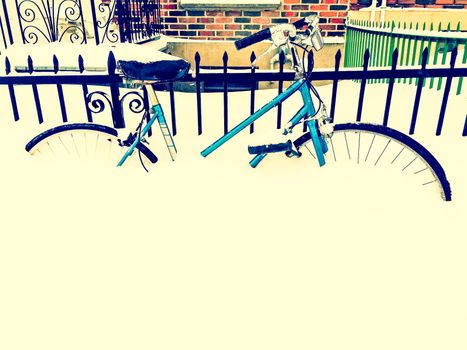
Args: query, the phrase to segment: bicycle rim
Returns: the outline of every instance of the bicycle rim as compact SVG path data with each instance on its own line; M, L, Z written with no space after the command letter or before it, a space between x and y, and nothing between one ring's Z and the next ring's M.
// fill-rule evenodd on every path
M118 137L118 132L114 129L106 126L95 124L86 124L67 124L52 128L36 136L26 145L25 149L32 155L55 159L78 159L82 161L90 161L115 167L128 148L122 145L121 141ZM141 166L138 153L141 152L141 157L145 166L149 166L157 162L157 156L143 144L139 144L135 150L125 163L124 166Z
M400 170L405 175L412 175L415 182L426 188L433 188L440 192L442 198L446 201L451 201L451 189L444 170L436 158L423 146L412 138L396 130L380 125L361 123L334 124L334 132L332 138L326 138L329 150L326 155L326 163L341 162L350 162L356 164L376 166L390 166ZM315 158L316 156L310 142L310 134L307 132L293 142L295 147L303 153L308 154Z

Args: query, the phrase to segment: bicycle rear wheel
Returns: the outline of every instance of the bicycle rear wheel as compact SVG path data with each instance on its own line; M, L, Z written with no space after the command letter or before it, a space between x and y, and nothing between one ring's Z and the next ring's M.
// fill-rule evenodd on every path
M28 142L25 148L31 155L58 158L78 158L84 160L89 160L116 166L118 162L124 154L128 147L118 136L118 131L110 127L97 124L76 123L74 124L65 124L50 129L38 135ZM140 142L131 156L127 160L124 165L140 165L140 160L146 165L155 164L159 158L147 147Z
M421 185L436 188L440 193L443 199L447 201L451 201L451 188L443 168L436 158L423 146L412 138L398 131L385 126L363 123L345 123L334 125L334 132L332 137L327 139L329 150L326 155L326 162L349 161L359 164L388 165L398 167L402 172L412 174ZM309 131L294 141L294 145L297 149L304 148L315 158L313 148L307 145L311 138Z

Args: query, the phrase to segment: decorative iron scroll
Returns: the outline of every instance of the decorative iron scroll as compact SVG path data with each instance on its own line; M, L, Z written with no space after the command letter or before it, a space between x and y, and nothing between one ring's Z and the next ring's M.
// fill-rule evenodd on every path
M86 108L94 114L99 114L103 113L108 110L109 112L113 114L114 110L110 96L106 92L102 91L93 91L88 94L86 98ZM147 110L147 101L145 101L145 98L141 91L131 91L124 94L120 99L120 103L123 112L127 109L125 107L126 105L131 115L139 115Z
M120 99L123 110L125 110L124 108L125 104L127 104L129 109L132 113L137 114L144 112L146 109L146 104L144 99L144 95L143 97L140 92L132 91L131 91L122 96L121 101Z
M120 41L120 35L118 31L117 21L116 14L116 10L117 0L107 1L97 0L98 4L96 7L95 0L91 0L91 8L93 16L94 31L97 45L106 42L115 43Z
M87 107L92 113L99 114L105 111L107 106L109 107L111 112L113 112L113 108L112 103L109 97L105 92L101 91L95 91L90 93L89 93L86 99L86 105Z
M54 42L54 41L75 43L82 44L87 42L86 33L83 16L83 10L81 0L15 0L23 43L28 43L35 44L41 41Z

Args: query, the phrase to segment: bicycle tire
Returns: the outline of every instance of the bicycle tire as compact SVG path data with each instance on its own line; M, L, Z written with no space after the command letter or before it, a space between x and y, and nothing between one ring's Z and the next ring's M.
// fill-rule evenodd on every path
M39 134L29 141L25 147L26 151L33 155L40 153L44 153L43 150L46 149L47 153L55 155L57 151L62 154L74 155L80 157L85 154L89 156L87 140L87 135L95 134L94 155L96 154L99 142L110 145L109 149L115 146L119 153L123 156L123 151L128 147L123 145L118 137L118 132L116 129L103 125L87 123L73 123L58 126L47 130ZM143 161L155 164L158 160L157 156L143 143L139 143L136 148L144 158ZM84 134L84 140L86 151L82 152L77 145L75 138L79 134ZM138 152L134 152L131 158L138 158ZM93 142L91 136L89 143ZM100 138L101 135L105 137Z
M443 168L437 159L421 144L412 138L394 129L385 126L365 123L344 123L334 125L334 132L332 137L326 138L331 150L327 153L327 158L332 157L336 160L336 155L334 149L333 140L336 134L343 132L349 159L351 158L346 132L358 133L358 152L357 163L360 159L360 134L364 133L373 135L368 149L366 153L365 162L366 162L372 149L376 137L390 141L383 143L383 149L376 160L375 165L379 162L384 153L386 153L391 141L393 141L403 148L393 147L396 156L390 164L394 164L405 148L409 150L416 156L412 161L401 170L404 171L417 160L422 161L427 167L414 173L417 174L429 169L434 179L432 182L423 183L424 186L434 182L438 183L441 196L445 201L451 201L452 197L450 184ZM307 132L294 141L294 146L298 150L311 140L310 132ZM361 153L365 156L365 151Z

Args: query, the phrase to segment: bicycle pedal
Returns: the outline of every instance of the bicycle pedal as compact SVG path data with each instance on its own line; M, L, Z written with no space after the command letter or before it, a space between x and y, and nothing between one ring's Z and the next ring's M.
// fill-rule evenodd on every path
M285 154L288 158L296 157L299 158L303 155L302 154L300 151L290 150L288 151L286 151Z

